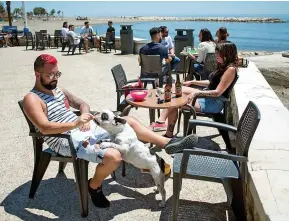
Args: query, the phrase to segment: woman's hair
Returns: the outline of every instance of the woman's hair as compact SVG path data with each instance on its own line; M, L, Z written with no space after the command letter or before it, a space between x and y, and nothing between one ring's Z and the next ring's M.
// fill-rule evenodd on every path
M219 32L219 36L220 36L218 39L218 41L226 41L226 40L229 35L229 33L228 33L226 28L224 27L220 27L222 28L219 28L217 32Z
M204 28L206 29L201 29L200 32L201 36L202 34L201 42L208 41L214 41L214 40L211 33L208 29Z
M237 48L235 44L231 42L226 42L222 43L218 43L216 46L215 51L219 53L220 57L223 59L224 63L219 65L218 70L219 74L221 71L225 71L225 70L228 66L232 66L237 67L238 63L238 57Z
M65 25L69 24L67 22L63 22L63 27L65 27Z

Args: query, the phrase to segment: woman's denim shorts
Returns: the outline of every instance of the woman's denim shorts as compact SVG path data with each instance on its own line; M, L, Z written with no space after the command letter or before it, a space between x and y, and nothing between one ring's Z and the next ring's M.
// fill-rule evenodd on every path
M224 102L220 100L213 98L198 98L198 100L197 100L200 106L201 110L201 112L206 113L221 113L224 107Z

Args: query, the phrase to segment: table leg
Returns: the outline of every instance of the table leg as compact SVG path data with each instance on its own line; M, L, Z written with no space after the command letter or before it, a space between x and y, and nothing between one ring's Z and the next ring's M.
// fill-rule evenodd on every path
M154 121L155 123L155 109L149 109L150 123L151 125Z

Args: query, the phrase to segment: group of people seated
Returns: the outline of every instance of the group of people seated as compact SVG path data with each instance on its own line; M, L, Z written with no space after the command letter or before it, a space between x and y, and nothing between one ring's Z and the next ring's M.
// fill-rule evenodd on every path
M3 33L1 29L0 31L0 43L1 43L0 45L5 48L8 48L12 46L12 41L11 41L13 37L13 35L8 33Z
M228 98L231 86L237 77L238 57L237 48L235 44L227 40L228 34L226 28L222 27L216 32L217 39L214 40L211 33L208 29L201 29L199 36L200 43L197 48L198 53L198 57L191 56L196 62L194 69L201 72L202 64L206 57L207 53L215 53L217 64L217 69L210 74L207 80L192 80L183 82L182 93L188 97L188 104L192 106L192 102L197 95L205 96L205 98L198 98L193 106L197 112L212 113L219 113L223 110L224 102L220 99L216 99L216 97L223 97ZM145 45L140 49L139 53L149 55L160 55L161 60L165 59L165 60L168 65L170 62L173 70L180 61L174 54L173 43L169 43L171 38L168 38L168 31L167 27L161 26L165 28L153 28L150 30L151 42ZM149 128L154 131L166 131L165 136L170 138L173 137L174 128L178 117L178 109L167 109L162 111L161 115L157 121L152 123ZM163 72L164 76L167 72ZM174 92L174 84L172 89ZM205 89L197 89L201 87Z
M76 45L84 45L84 49L87 54L89 50L89 41L93 47L99 45L99 39L96 37L97 33L90 25L88 21L87 21L83 23L85 24L84 25L81 30L80 34L76 33L75 30L75 26L72 24L68 25L68 23L64 21L63 26L61 32L64 42L62 49L63 52L68 41L68 39L67 35L69 35L73 38L75 46ZM113 26L113 22L108 20L108 24L107 33L113 35L113 37L115 33L115 29Z

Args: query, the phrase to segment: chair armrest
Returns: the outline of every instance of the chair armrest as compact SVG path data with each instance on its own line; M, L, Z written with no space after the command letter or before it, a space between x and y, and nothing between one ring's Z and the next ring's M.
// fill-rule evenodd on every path
M204 126L211 127L223 130L230 131L235 133L237 132L237 128L233 126L227 124L210 121L200 120L190 119L192 120L189 120L188 130L188 134L190 134L192 133L192 129L196 127L194 126Z
M221 97L216 97L204 95L199 95L197 94L194 98L192 102L193 107L194 106L196 102L197 99L200 98L212 98L226 102L230 101L230 99L229 98Z
M138 79L130 79L132 80L128 80L127 83L133 83L138 82Z
M184 149L183 152L184 155L197 155L213 157L218 158L230 160L240 162L248 162L248 160L247 158L243 156L230 154L224 153L217 151L208 150L204 149L197 148L193 149Z
M41 137L45 137L43 136L48 137L57 137L61 138L70 139L70 135L68 134L49 134L45 135L39 132L31 132L30 131L29 136L35 137L39 137L37 138Z

